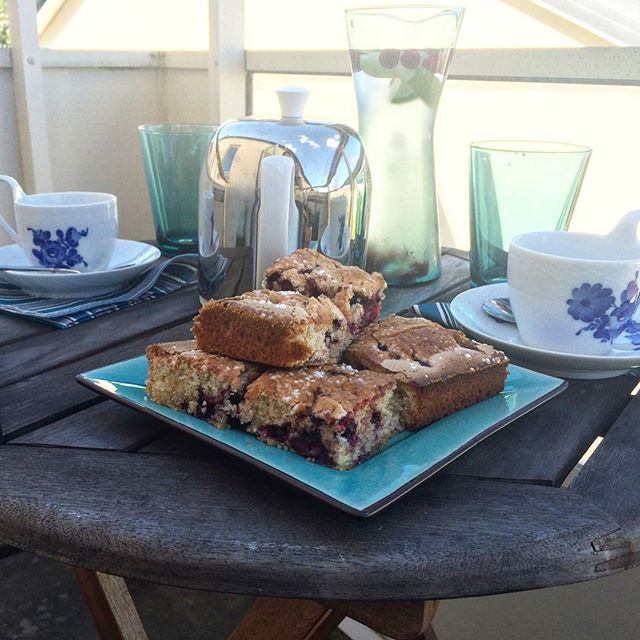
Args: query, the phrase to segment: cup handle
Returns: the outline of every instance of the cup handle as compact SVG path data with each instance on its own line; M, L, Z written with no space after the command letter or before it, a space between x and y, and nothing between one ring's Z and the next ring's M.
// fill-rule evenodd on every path
M0 175L0 180L8 183L12 191L13 201L14 203L24 193L18 182L12 177L4 175ZM0 225L9 236L15 243L19 244L19 237L15 230L8 223L0 213Z
M606 236L622 247L636 247L640 252L640 243L638 240L638 228L640 224L640 210L633 210L624 215L618 223L608 235Z

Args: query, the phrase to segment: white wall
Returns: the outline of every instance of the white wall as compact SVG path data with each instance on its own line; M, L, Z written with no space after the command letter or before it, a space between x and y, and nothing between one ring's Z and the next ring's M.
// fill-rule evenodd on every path
M9 59L8 52L0 50L0 174L9 175L21 179L20 155L17 136L17 128L11 69L6 66ZM10 188L4 183L0 183L0 212L12 225L13 221L13 212ZM8 237L0 228L0 245L8 243Z
M150 207L137 131L137 126L144 123L167 122L203 123L208 121L208 90L205 60L203 55L201 68L158 68L133 65L103 68L96 66L45 66L43 76L53 183L54 190L94 190L117 194L119 203L120 237L134 239L150 239L154 237ZM21 178L20 161L10 68L0 66L0 172ZM2 189L0 200L3 213L10 210L9 189ZM0 243L8 244L8 237L0 232Z
M120 235L125 238L148 239L154 236L137 129L138 124L166 121L181 122L205 122L207 110L206 95L206 71L175 73L151 69L92 69L50 69L45 72L45 86L54 189L59 190L96 190L116 193L119 201Z
M45 19L57 5L46 6L39 12L40 45L47 48L69 50L203 50L208 48L208 0L140 0L67 0L45 25ZM366 4L405 4L404 0L321 0L245 0L245 36L248 49L339 49L347 46L344 12L346 8ZM458 46L465 48L488 47L571 47L586 43L597 44L601 40L590 35L588 31L574 26L568 30L563 22L546 14L546 22L523 11L501 0L464 0L465 14Z

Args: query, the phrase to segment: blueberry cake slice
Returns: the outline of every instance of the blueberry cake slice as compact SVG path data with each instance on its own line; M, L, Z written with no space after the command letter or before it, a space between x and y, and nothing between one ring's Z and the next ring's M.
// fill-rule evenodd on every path
M504 387L507 374L508 359L505 354L488 345L471 340L459 331L448 329L426 319L391 316L384 320L370 325L354 341L345 354L345 360L355 367L395 375L397 380L403 427L410 430L416 430L452 413L499 393Z
M195 340L149 345L146 350L149 367L149 372L146 384L148 396L155 402L190 414L207 421L217 427L239 426L239 404L243 397L248 384L257 378L264 369L260 366L206 353L196 348Z
M269 445L276 446L295 452L314 462L342 470L350 469L379 451L399 426L398 412L394 392L396 385L394 376L365 371L357 371L346 365L268 371L249 385L240 412L242 421L248 423L247 430Z
M386 284L380 273L369 273L355 266L346 266L312 249L306 248L295 251L290 255L276 260L265 270L264 287L277 291L295 291L308 296L325 295L331 299L347 318L351 332L356 334L365 326L376 320L380 312Z
M296 367L311 364L336 363L352 339L343 313L326 297L311 298L291 291L279 292L259 289L237 297L208 301L200 310L194 320L193 331L199 350L278 367Z

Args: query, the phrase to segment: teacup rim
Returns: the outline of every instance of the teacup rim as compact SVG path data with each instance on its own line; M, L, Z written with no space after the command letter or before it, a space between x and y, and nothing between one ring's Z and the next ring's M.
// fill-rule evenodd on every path
M536 231L515 235L510 242L510 246L515 245L519 250L532 255L539 255L555 259L561 261L583 264L604 265L625 265L640 264L640 255L635 258L614 258L610 259L594 258L584 258L560 255L539 249L533 249L521 245L519 241L525 238L536 237L543 237L564 236L569 235L598 240L606 238L606 236L584 232L577 232L557 230L551 230L549 231Z
M390 9L407 10L415 9L422 10L432 10L445 12L452 11L459 14L465 12L465 7L460 4L436 3L420 5L408 2L401 4L389 4L356 6L344 8L345 14L351 15L360 13L367 14L375 12L377 10L392 10Z
M69 209L98 205L103 205L117 200L117 195L105 192L81 191L56 191L54 192L47 192L32 194L22 194L15 200L15 204L23 207L42 208L62 208ZM40 198L50 196L74 196L80 195L95 199L86 202L64 203L50 203L44 202L32 203L27 200L31 198Z
M592 148L585 145L561 141L526 139L507 139L498 138L494 139L485 139L471 142L470 147L476 149L491 151L519 153L581 153L592 152Z
M138 125L138 130L140 133L156 135L156 134L167 135L183 135L186 133L198 133L205 130L214 134L221 125L210 123L157 123L151 122L149 123L143 123Z

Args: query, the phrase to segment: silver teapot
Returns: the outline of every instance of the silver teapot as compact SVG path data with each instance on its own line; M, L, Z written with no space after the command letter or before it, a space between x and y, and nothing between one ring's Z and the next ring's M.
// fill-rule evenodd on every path
M230 121L222 125L211 142L200 180L199 213L199 289L201 300L231 296L260 287L264 270L272 260L302 247L310 247L345 264L365 267L369 204L370 176L362 142L354 130L344 125L320 122L305 122L302 117L308 94L307 90L297 87L285 87L277 91L281 109L281 120L242 119Z

